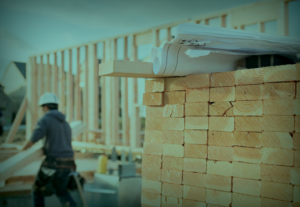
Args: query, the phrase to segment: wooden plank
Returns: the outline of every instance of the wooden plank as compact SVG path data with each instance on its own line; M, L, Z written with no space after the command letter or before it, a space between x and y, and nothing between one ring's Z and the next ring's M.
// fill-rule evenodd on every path
M292 201L293 195L292 185L279 183L262 181L261 184L261 196L264 197L276 199L287 201Z
M264 81L264 70L261 68L257 68L259 69L247 69L239 70L235 71L235 84L238 85L243 85L258 84L262 84Z
M263 127L263 125L262 127L263 122L261 117L257 117L245 116L243 117L234 117L235 125L235 131L249 131L258 132L262 131Z
M206 188L217 190L226 191L231 191L232 184L231 177L228 177L216 175L207 174L206 184Z
M162 172L162 179L160 179L164 182L172 183L177 184L182 184L182 171L178 171L163 169Z
M210 86L213 87L218 87L231 86L235 86L235 71L230 71L232 72L213 73L211 75L211 81Z
M189 144L185 144L184 147L184 157L187 158L195 158L206 159L207 157L207 145L201 145Z
M209 115L214 116L230 116L230 114L228 112L233 108L233 104L231 102L227 102L221 101L223 102L213 102L209 104Z
M162 106L163 104L163 93L144 93L143 98L143 105L150 106Z
M259 149L262 145L261 137L262 137L261 133L249 132L243 132L235 131L234 134L234 139L233 144L237 146L252 147L259 147Z
M46 88L47 92L51 92L51 76L52 78L51 73L51 69L49 57L49 54L47 54L47 69L46 67L47 74L46 78L47 90Z
M185 129L193 129L208 130L208 117L186 117L185 120Z
M280 148L293 149L293 139L290 133L286 132L263 132L261 142L263 147L276 148Z
M229 147L213 146L208 146L208 159L210 160L227 161L233 161L233 147Z
M232 165L232 176L237 177L244 178L255 179L259 179L261 178L260 171L260 165L258 164L254 164L238 162L233 162Z
M293 65L289 65L273 66L263 68L264 72L264 82L277 82L292 81L296 80L296 66L294 63Z
M262 150L262 163L269 164L279 165L292 166L293 164L293 150L291 149L286 149L272 148L268 148L264 147Z
M152 30L152 43L153 47L159 47L160 46L159 35L159 30Z
M183 171L183 184L186 185L200 187L205 187L206 185L206 180L207 174L200 173L194 172Z
M263 85L246 85L244 86L236 86L236 91L235 89L236 94L236 98L237 102L238 100L243 101L243 100L247 101L254 100L262 100L263 98Z
M59 79L58 74L57 57L57 52L55 52L54 55L54 64L53 68L54 66L54 72L53 70L54 75L53 86L52 84L53 88L53 92L58 96L58 83Z
M65 51L61 51L61 58L62 62L61 63L61 69L59 70L60 76L60 102L59 107L60 111L64 114L66 113L66 74L64 70L64 57Z
M87 65L86 69L87 73L87 81L88 89L87 93L88 99L88 104L87 102L88 109L87 114L88 112L88 122L87 126L89 130L92 129L98 129L99 127L98 121L99 117L99 78L97 75L97 67L98 63L97 56L97 45L95 44L89 44L87 48ZM87 136L88 141L94 141L95 137L94 135L90 134Z
M184 132L182 131L163 131L163 143L176 144L183 144L184 140Z
M198 172L205 173L206 171L206 159L189 158L184 158L183 169L185 171Z
M197 116L195 115L202 116L208 116L208 103L186 103L185 106L185 114L186 116L191 115Z
M183 196L183 185L174 184L168 183L163 182L162 185L162 195L170 196L173 197L178 198L182 198Z
M293 132L295 128L294 116L278 116L268 115L264 116L263 117L262 122L264 131L283 132Z
M77 55L76 59L77 65L76 72L77 70L76 75L75 91L76 95L75 103L76 109L76 115L75 120L82 120L82 114L81 110L82 106L81 102L82 100L81 94L80 81L80 73L81 75L80 66L80 49L78 46L77 51Z
M177 117L179 118L184 117L184 105L181 105L178 104L174 105L166 105L163 107L162 116L165 117Z
M180 157L175 157L163 156L162 168L165 169L172 170L181 171L183 170L183 166L184 158Z
M187 200L186 200L189 205L193 199L194 202L192 202L192 206L195 204L197 204L198 207L199 202L195 202L198 201L206 203L206 192L207 192L206 188L190 186L186 185L184 185L183 188L183 198L189 199ZM207 206L205 204L203 205Z
M210 102L227 101L235 101L235 87L222 87L218 88L210 88Z
M143 179L142 180L142 192L148 192L156 194L161 194L161 182L154 181Z
M164 143L163 146L163 155L166 156L180 157L184 157L184 147L182 145L174 144L170 144Z
M229 206L231 202L231 194L230 192L226 192L214 190L207 189L207 193L206 202L208 203L225 206Z
M216 131L234 131L235 124L234 123L234 117L209 117L209 130Z
M179 91L186 90L187 87L186 82L186 77L178 77L176 78L169 78L165 79L165 91L169 92L170 91Z
M206 88L210 86L210 74L198 74L194 75L187 75L186 78L186 84L188 88Z
M164 97L163 104L184 104L186 99L185 91L170 91L172 92L167 92L163 93Z
M11 143L13 141L14 137L18 130L20 124L24 117L27 107L28 101L26 95L23 99L23 100L18 111L11 128L5 140L5 143Z
M259 164L261 163L262 155L262 150L257 148L253 148L239 147L233 147L233 161L238 161L242 162L251 163Z
M161 195L148 192L142 192L141 199L141 203L142 205L153 206L159 206L161 202Z
M165 84L165 79L157 79L155 80L146 80L145 83L145 90L146 94L148 92L164 92Z
M154 75L152 68L152 63L146 62L133 61L115 60L110 60L110 61L103 63L102 62L99 66L99 75L101 76L122 77L145 78L152 78L169 77L167 76Z
M184 133L185 131L184 141L185 143L194 144L207 144L208 136L208 135L207 131L193 130L185 130Z
M208 160L207 163L207 174L219 175L224 176L232 176L232 163L227 161L212 161Z
M68 57L69 63L69 67L67 75L67 109L67 121L69 122L73 121L74 111L73 107L74 105L74 97L73 88L74 90L73 82L72 65L72 51L73 50L69 49L69 59Z
M287 83L265 83L263 87L264 89L264 99L294 99L296 94L295 89L295 82L289 82Z
M189 103L206 102L210 101L209 100L209 89L207 88L204 88L200 89L187 89L186 92L186 102Z
M289 184L290 183L292 178L291 175L292 168L290 167L285 166L271 165L261 164L261 180L263 181L267 181L279 183L285 183Z
M129 144L129 123L128 106L128 78L121 78L121 101L122 101L121 105L122 115L122 143L124 146L128 146Z
M234 177L233 180L233 192L238 193L254 196L260 196L260 193L261 181L246 179L242 178L238 178Z
M294 105L295 100L287 99L286 100L282 99L274 100L269 100L267 99L263 101L263 111L265 115L293 115L295 114Z
M213 131L209 131L208 145L211 146L227 146L229 147L234 145L233 134L233 132L225 132Z
M232 206L261 206L260 204L261 198L256 196L252 196L235 193L232 193Z
M156 169L161 169L162 167L162 156L160 155L154 155L148 154L144 154L143 156L143 160L142 164L143 168L147 167Z
M170 197L164 196L162 196L162 206L171 206L178 207L182 207L182 199Z
M237 116L262 116L263 112L263 106L262 101L237 101L232 105L234 105L233 112L234 115Z
M26 98L28 103L28 107L26 109L26 140L29 140L31 137L32 131L35 126L35 124L37 117L37 101L38 91L37 85L38 73L36 61L36 57L32 57L31 59L30 57L26 65L26 70L28 75L26 83L26 90L27 90L25 98Z
M3 181L12 176L12 174L21 169L33 161L40 159L43 154L42 145L41 141L40 143L36 144L29 149L25 151L21 151L21 152L8 159L1 163L0 164L0 181Z

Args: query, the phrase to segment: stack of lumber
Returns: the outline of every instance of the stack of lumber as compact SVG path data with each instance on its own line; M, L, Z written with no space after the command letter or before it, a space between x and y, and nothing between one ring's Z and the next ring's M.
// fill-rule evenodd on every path
M279 66L219 73L191 75L184 77L147 80L143 103L146 107L146 125L143 160L142 177L142 206L163 206L206 207L226 206L239 207L243 206L268 207L274 206L299 207L300 203L300 64Z

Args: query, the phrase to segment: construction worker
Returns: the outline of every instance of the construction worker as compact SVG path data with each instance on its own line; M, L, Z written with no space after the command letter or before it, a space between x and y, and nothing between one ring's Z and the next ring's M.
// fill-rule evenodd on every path
M76 204L66 189L70 179L69 174L74 171L76 167L73 156L74 155L71 144L71 128L65 119L65 115L58 111L58 107L59 101L56 95L52 93L45 93L40 97L39 104L42 108L44 115L38 122L36 127L29 142L25 145L24 150L28 149L35 143L45 137L43 150L46 157L42 164L36 177L33 189L33 196L34 206L44 207L44 197L56 194L63 206L76 206Z

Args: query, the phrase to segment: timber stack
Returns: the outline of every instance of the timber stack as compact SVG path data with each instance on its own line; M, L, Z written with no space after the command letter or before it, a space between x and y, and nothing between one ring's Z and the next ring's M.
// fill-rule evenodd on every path
M300 207L300 64L253 69L249 69L220 73L190 75L185 77L167 78L147 80L143 102L146 106L146 125L143 160L142 177L142 206L195 206L200 207L211 206L259 206L263 207L276 206L283 206Z

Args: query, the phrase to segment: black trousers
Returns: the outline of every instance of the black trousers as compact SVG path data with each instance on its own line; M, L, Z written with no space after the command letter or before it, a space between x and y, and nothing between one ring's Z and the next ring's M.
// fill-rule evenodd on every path
M76 206L76 204L70 195L68 191L68 185L70 178L69 174L74 171L76 167L73 159L67 158L59 158L47 157L43 162L36 177L33 190L33 196L34 206L39 207L44 207L44 196L50 196L56 194L61 202L62 206Z

